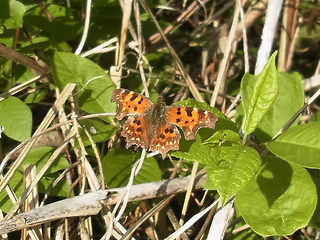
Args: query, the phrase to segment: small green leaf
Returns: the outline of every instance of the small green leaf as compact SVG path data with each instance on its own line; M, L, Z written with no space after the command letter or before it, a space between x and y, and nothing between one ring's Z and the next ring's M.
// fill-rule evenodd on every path
M294 164L290 164L278 158L269 158L265 164L261 167L261 171L254 180L248 184L236 194L235 203L236 208L246 222L254 231L263 236L281 235L289 235L293 233L297 230L306 226L310 220L317 204L317 198L315 185L306 169Z
M261 162L260 155L252 148L238 144L230 147L220 146L222 147L215 147L211 149L211 160L205 164L207 165L207 176L208 180L205 186L205 188L217 190L222 200L222 204L225 204L228 199L248 183L255 177L258 172Z
M239 143L241 139L239 134L235 132L228 129L224 130L219 130L216 132L209 138L203 143L206 144L215 144L229 142Z
M171 154L176 157L185 159L191 161L197 161L201 163L208 161L205 159L210 158L210 147L203 144L203 142L211 136L215 131L219 130L230 129L231 131L238 132L238 130L234 123L218 110L209 106L207 103L202 102L198 102L193 99L189 99L175 103L172 105L180 105L194 107L205 110L210 111L215 114L218 118L214 130L206 128L201 128L196 135L196 139L192 140L187 140L183 137L181 137L180 143L178 151L173 151ZM183 136L183 134L180 135Z
M26 104L37 103L41 102L48 93L48 90L46 89L37 89L36 91L29 94L27 96L24 101Z
M1 1L0 2L0 24L5 26L7 29L11 29L20 28L23 26L23 16L26 10L24 5L20 2L15 0L3 0Z
M267 143L267 148L276 155L289 162L297 164L304 167L311 168L315 168L320 169L320 122L313 122L305 124L292 127L287 130L276 139L274 141Z
M141 154L139 153L132 153L131 151L124 149L111 149L108 153L104 158L102 162L103 174L108 187L112 188L124 186L127 184L133 165L139 158ZM150 158L146 158L140 171L134 180L134 184L138 184L143 183L157 181L161 179L161 172L155 159L152 157Z
M186 140L183 138L181 138L178 151L174 151L170 152L172 156L179 158L182 158L189 161L197 161L201 163L207 162L210 158L211 159L210 155L211 147L208 145L204 145L203 143L212 133L206 129L200 129L196 136L196 139L190 140Z
M13 139L21 142L25 140L31 136L32 126L32 114L28 106L23 102L19 99L15 97L10 97L0 102L0 126L4 126L4 133L9 137Z
M266 113L267 113L274 102L278 94L278 85L277 74L275 64L275 59L277 52L275 52L270 58L264 68L262 72L258 75L254 76L247 73L244 76L241 83L241 93L243 106L245 113L245 119L244 130L246 135L252 133L256 128L258 124ZM253 87L248 83L254 81Z
M115 88L114 84L110 78L106 75L105 71L96 64L89 60L71 53L59 52L55 52L53 59L52 70L53 77L55 82L61 90L67 83L76 83L79 96L79 104L84 110L90 113L111 112L115 112L116 105L111 102L112 93Z

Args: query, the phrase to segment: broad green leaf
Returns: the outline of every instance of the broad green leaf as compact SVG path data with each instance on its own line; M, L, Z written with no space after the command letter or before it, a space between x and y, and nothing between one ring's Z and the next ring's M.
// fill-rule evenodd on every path
M71 53L59 52L55 52L53 59L52 70L53 77L55 82L61 90L68 83L76 83L79 96L79 104L84 110L90 113L111 112L115 112L116 105L111 102L111 96L115 87L111 79L106 75L105 71L96 64L89 60Z
M55 149L51 147L41 147L33 149L28 153L28 154L24 160L22 166L26 164L33 164L37 166L37 173L44 166L50 157L53 153ZM69 167L69 164L66 158L61 155L57 157L53 163L46 172L45 175L51 174L56 172L60 170L63 170ZM24 169L20 168L21 172Z
M4 133L9 137L13 139L21 142L25 140L31 136L32 126L32 114L28 106L23 102L19 99L15 97L10 97L0 102L0 126L4 126Z
M8 30L9 29L21 28L23 24L23 16L26 10L24 5L20 2L15 0L3 0L1 1L0 2L0 24L5 26Z
M202 163L210 161L212 159L210 155L211 147L208 145L204 145L203 142L211 135L211 131L209 131L206 129L200 129L196 136L196 139L190 140L186 140L182 137L180 141L179 147L179 151L170 151L171 155L178 158L182 158L189 161L196 161Z
M278 83L276 70L275 63L275 59L277 52L275 52L270 58L264 68L260 74L254 76L247 73L244 76L241 83L241 91L242 101L245 113L245 120L244 127L245 135L252 133L256 128L258 124L266 113L268 112L275 100L277 96L278 92ZM254 80L254 85L252 89L252 84L248 83Z
M277 71L277 76L279 87L279 92L275 101L269 110L258 124L255 134L259 139L261 141L269 141L285 124L304 104L304 91L300 75L296 73L290 74L283 72Z
M205 188L217 190L222 200L222 204L225 204L228 199L242 188L254 178L258 172L261 162L260 156L255 149L249 147L238 144L233 146L224 146L211 148L211 158L212 158L209 162L205 163L207 168L207 178L208 180L205 186Z
M106 141L116 134L118 128L105 122L99 119L85 119L80 122L82 126L86 128L95 143ZM80 128L79 131L82 140L84 145L87 146L91 145L91 142L82 128Z
M297 165L288 163L278 158L269 158L261 168L260 172L255 179L248 184L236 194L235 203L236 208L246 222L254 231L263 236L282 235L289 235L293 233L297 230L306 226L310 220L315 209L317 202L316 187L311 177L306 169Z
M267 144L267 148L276 155L289 162L293 163L309 168L315 168L320 169L320 122L314 122L295 126L290 128L273 141Z
M131 151L124 149L111 149L102 161L102 165L104 177L108 187L113 188L118 187L125 186L128 182L133 165L139 158L141 154L139 153L132 153ZM161 172L155 159L152 157L150 158L146 158L140 171L134 180L134 184L138 184L143 183L157 181L161 179Z

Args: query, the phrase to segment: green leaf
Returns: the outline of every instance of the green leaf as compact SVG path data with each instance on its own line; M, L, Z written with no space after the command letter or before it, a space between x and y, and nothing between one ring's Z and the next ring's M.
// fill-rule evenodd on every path
M51 155L54 151L54 149L50 147L42 147L38 148L32 149L24 160L18 171L17 170L9 183L10 186L18 198L22 195L24 191L23 176L23 166L27 164L32 164L36 165L37 172L41 171L40 170L47 161ZM41 179L38 185L39 192L46 193L49 187L53 182L59 175L58 171L63 170L69 167L68 161L63 157L59 156L50 167L45 174ZM70 186L65 180L61 180L58 184L50 194L50 195L66 197L69 194ZM7 192L5 190L0 193L0 201L1 211L7 212L13 207L12 203L9 199ZM51 176L55 174L55 177Z
M209 138L203 143L206 144L217 144L221 143L222 144L228 142L239 143L241 140L240 135L237 133L228 129L224 130L219 130L216 132Z
M319 203L318 203L311 219L309 224L307 225L318 229L320 228L320 207ZM317 196L319 196L320 194L320 179L319 175L318 170L314 170L313 172L311 169L311 175L314 182L316 186L317 192Z
M275 52L270 58L262 71L259 75L254 76L247 73L244 76L241 83L241 93L243 106L245 113L245 121L244 126L245 136L253 132L263 117L269 110L274 102L277 96L278 92L278 83L276 70L275 63L275 59L277 52Z
M139 153L132 153L131 151L124 149L111 149L108 153L104 158L102 162L103 174L108 187L112 188L124 186L127 184L133 165L139 158L142 155ZM157 181L161 179L161 172L155 159L156 158L150 157L152 158L146 158L140 171L134 180L134 184L138 184L143 183Z
M76 36L80 34L83 29L83 23L73 20L75 19L71 19L68 17L57 17L51 22L50 23L50 30L49 28L50 40L55 43L67 41L76 38Z
M277 97L275 101L269 110L264 116L258 125L255 134L259 139L261 141L270 141L271 139L299 109L303 106L304 102L304 91L300 75L296 73L290 74L283 72L277 71L277 76L279 87L279 91ZM295 124L299 123L297 120Z
M208 162L211 158L210 154L211 148L209 145L204 145L203 143L210 135L211 137L211 132L206 129L200 129L196 136L196 139L190 140L186 140L183 138L181 138L179 146L179 150L171 152L171 155L178 158L182 158L189 161L197 161L201 163Z
M68 83L76 83L78 88L79 100L80 106L86 111L90 113L115 112L116 105L111 102L111 96L115 87L111 79L106 75L105 71L96 64L89 60L71 53L59 52L55 52L53 59L52 70L54 81L61 90Z
M38 147L40 148L31 149L31 150L26 157L23 162L23 165L28 164L33 164L37 166L37 172L44 166L50 157L53 153L55 149L51 147ZM48 174L54 173L58 171L63 170L69 167L69 164L66 158L60 155L57 158L49 168L46 172L45 175L50 175ZM20 170L23 171L22 167Z
M292 127L287 130L277 138L273 141L267 144L267 148L276 155L289 162L293 163L309 168L315 168L320 169L320 122L314 122L305 124Z
M4 133L9 137L13 139L21 142L25 140L31 136L32 126L32 114L28 106L23 102L19 99L15 97L10 97L0 102L0 126L4 126Z
M315 185L306 169L294 164L290 164L278 158L269 158L265 164L261 168L261 170L257 177L236 194L235 203L236 208L246 222L254 231L263 236L280 235L290 235L300 228L306 227L315 209L317 201L316 189Z
M222 204L225 204L228 199L234 194L247 184L255 177L258 172L261 162L260 156L255 149L249 147L238 144L233 146L224 146L211 148L211 159L206 163L207 167L207 178L208 180L205 185L205 188L217 190L221 198Z
M116 134L118 128L114 126L106 123L103 121L99 119L86 119L81 121L81 125L87 129L93 140L96 143L105 141L109 139ZM83 129L80 128L79 131L82 140L85 146L87 146L92 145Z
M11 29L20 28L23 26L23 16L26 10L24 5L20 2L15 0L3 0L1 1L0 2L0 24L5 26L7 29Z
M23 178L23 174L19 171L16 171L14 175L9 182L9 186L10 186L12 190L18 198L21 196L24 190ZM13 206L12 202L10 199L6 190L4 190L0 192L0 201L1 211L8 213L11 209Z
M46 89L37 89L36 91L31 93L27 95L24 101L26 104L37 103L41 102L45 97L48 93L48 90Z
M312 122L320 122L320 111L316 111L318 112L315 112L312 116L310 120Z
M67 180L68 179L63 179L59 181L50 192L50 196L67 197L73 196L73 191L70 191L71 187ZM52 186L53 182L57 179L58 175L59 174L52 174L55 176L45 176L39 181L38 188L39 192L44 194L47 193L48 189Z

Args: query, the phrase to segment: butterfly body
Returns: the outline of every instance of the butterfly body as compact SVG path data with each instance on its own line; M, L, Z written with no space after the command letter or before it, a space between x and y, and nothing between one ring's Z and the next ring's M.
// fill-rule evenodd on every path
M128 148L132 145L136 145L151 151L159 151L164 159L168 150L178 150L181 136L176 126L176 125L180 127L184 133L186 140L194 139L195 135L199 128L203 127L214 128L217 118L213 113L196 108L181 106L166 106L162 97L158 98L157 102L153 103L150 99L132 91L124 89L116 89L113 94L111 102L112 101L117 103L117 109L116 118L120 120L127 115L128 119L125 121L121 135L125 137L127 142L126 147Z

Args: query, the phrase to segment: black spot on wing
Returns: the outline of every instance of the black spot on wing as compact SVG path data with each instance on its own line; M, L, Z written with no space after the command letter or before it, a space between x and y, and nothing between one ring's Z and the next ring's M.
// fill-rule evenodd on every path
M138 104L141 104L143 102L143 98L140 98L139 102L138 100Z
M131 96L130 101L134 101L139 95L138 93L133 92L132 94L132 98Z
M191 117L192 115L193 108L191 107L187 107L185 108L187 115L187 116Z

